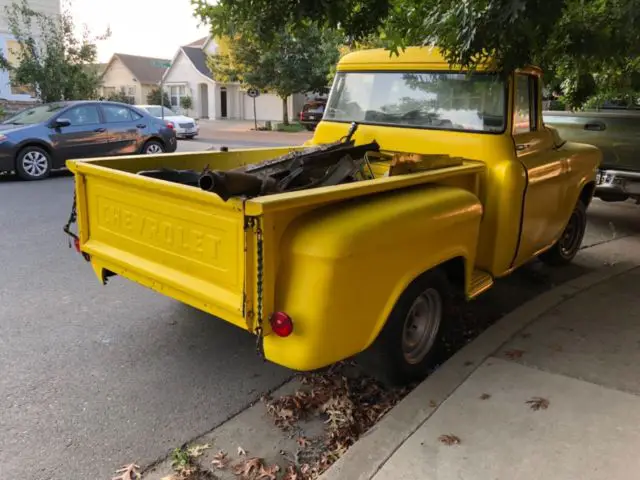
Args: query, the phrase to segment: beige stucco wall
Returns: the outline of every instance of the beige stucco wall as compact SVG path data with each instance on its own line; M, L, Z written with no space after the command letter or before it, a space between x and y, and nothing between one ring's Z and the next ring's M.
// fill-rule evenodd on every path
M129 69L116 57L113 62L109 65L102 78L102 86L103 90L113 88L118 92L123 86L127 94L134 97L137 104L147 103L146 96L150 85L141 85L137 80Z

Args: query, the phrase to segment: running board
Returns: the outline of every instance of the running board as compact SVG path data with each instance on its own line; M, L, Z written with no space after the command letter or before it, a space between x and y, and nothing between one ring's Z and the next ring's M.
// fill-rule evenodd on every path
M481 270L475 269L473 272L470 284L469 293L468 295L469 299L475 298L487 290L492 286L494 282L493 278L490 274L486 272Z

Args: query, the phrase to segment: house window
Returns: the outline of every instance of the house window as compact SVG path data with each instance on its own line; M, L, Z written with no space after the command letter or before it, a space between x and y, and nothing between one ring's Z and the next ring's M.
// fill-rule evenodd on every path
M186 90L184 84L179 86L170 86L170 101L172 107L180 107L180 102L182 97L186 96Z

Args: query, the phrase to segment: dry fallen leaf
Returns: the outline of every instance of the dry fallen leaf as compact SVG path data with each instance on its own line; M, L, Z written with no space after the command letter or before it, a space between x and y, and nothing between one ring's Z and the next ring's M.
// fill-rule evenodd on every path
M134 463L124 466L120 469L116 471L116 474L120 474L120 475L112 478L112 480L136 480L141 478L139 471L140 467Z
M224 469L228 466L229 462L229 460L227 456L227 453L221 450L219 452L214 455L214 458L211 463L217 468L220 469Z
M541 397L534 397L526 402L527 405L528 404L532 410L537 411L543 409L541 410L546 410L549 406L550 402L546 399Z
M200 444L196 444L189 446L187 449L187 454L192 458L197 458L201 456L207 449L211 448L211 444L206 444L198 445Z
M276 480L278 471L279 473L280 467L274 464L266 467L262 465L257 475L257 480Z
M462 443L461 442L460 438L452 434L447 434L445 435L441 435L438 439L440 442L444 444L449 446L454 445Z
M305 437L299 437L297 438L297 442L302 448L306 448L307 447L309 442L308 441Z
M253 457L247 459L244 461L237 464L233 467L233 473L238 476L242 479L249 479L254 478L263 466L262 458L257 457Z
M246 456L247 452L240 446L238 446L237 453L240 456Z
M282 480L302 480L299 476L295 466L293 465L289 465L286 469L283 477Z
M437 402L433 401L435 400L430 400L429 405L430 408L436 408L437 406Z
M484 394L481 394L479 398L482 400L486 400L492 397L491 396L491 395L486 393L482 393Z
M504 352L504 355L508 358L512 360L518 359L522 357L525 352L522 350L517 349L513 349Z

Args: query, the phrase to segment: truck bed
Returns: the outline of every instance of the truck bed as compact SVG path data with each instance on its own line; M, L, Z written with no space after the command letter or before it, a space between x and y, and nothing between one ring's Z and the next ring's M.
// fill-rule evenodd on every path
M69 161L68 166L75 176L80 248L88 257L100 280L114 273L249 330L253 330L256 291L257 287L256 231L248 226L253 218L258 220L264 233L264 273L263 312L273 311L278 263L278 246L288 224L306 211L349 199L433 182L461 187L478 194L478 175L485 167L479 162L465 161L459 166L438 168L420 173L381 178L389 165L374 165L376 179L334 186L271 195L250 199L232 198L226 202L216 195L197 188L138 175L134 172L148 169L169 168L201 170L206 166L223 170L276 157L302 147L180 154L170 154Z

